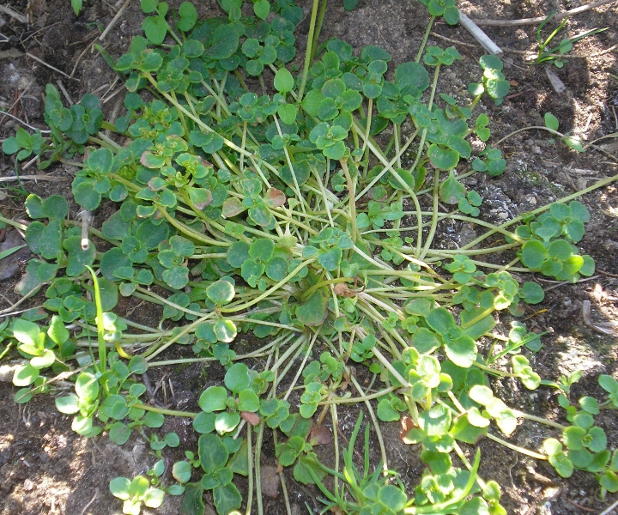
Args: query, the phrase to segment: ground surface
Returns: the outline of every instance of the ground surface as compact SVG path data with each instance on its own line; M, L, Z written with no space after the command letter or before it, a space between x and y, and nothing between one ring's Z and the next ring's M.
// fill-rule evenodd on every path
M14 389L9 382L0 382L0 515L56 514L79 515L120 513L121 505L108 491L110 478L144 473L155 460L137 439L118 449L105 436L86 441L71 432L69 418L57 413L50 398L37 399L25 407L12 403ZM566 86L562 94L555 91L543 66L528 66L523 59L535 50L535 24L518 27L486 27L487 33L504 51L506 77L511 83L511 93L500 108L488 102L480 106L489 113L494 141L522 127L542 125L542 115L550 110L560 121L562 130L581 135L587 142L618 131L618 1L573 17L567 30L571 37L596 26L610 29L577 43L564 69L550 68ZM10 15L0 13L0 106L30 124L43 129L43 91L46 83L63 84L67 95L77 101L86 92L104 97L108 111L113 111L123 94L113 95L122 85L91 45L123 4L91 0L77 19L66 0L8 1L5 5L30 17L30 23L23 23ZM585 377L573 388L573 397L601 394L595 379L601 373L617 375L618 351L616 329L609 326L618 323L618 192L614 184L582 197L593 214L580 248L596 260L597 275L576 285L541 282L547 289L546 299L536 312L530 311L527 323L549 333L543 337L543 348L533 359L538 374L547 379L582 369ZM618 174L618 149L612 138L600 142L606 153L591 149L583 155L574 152L541 131L533 130L517 134L500 144L509 161L507 171L500 179L477 178L475 189L485 198L484 216L494 220L505 219L586 188L603 178ZM597 483L593 475L577 473L569 480L561 480L546 462L537 462L487 441L480 446L485 458L480 476L496 479L504 490L504 505L511 514L548 514L601 513L616 500L611 494L604 502L597 497ZM389 50L396 63L414 59L427 23L424 7L396 0L361 0L357 9L349 14L333 0L326 18L323 38L339 37L359 48L371 43ZM444 74L439 91L466 96L466 85L478 78L478 58L485 53L464 29L437 24L430 37L430 45L455 45L465 58ZM556 8L560 13L587 3L579 0L494 1L472 0L458 2L460 8L472 18L512 20L546 15ZM514 382L495 383L507 403L538 415L561 420L553 391L522 392ZM204 387L204 373L197 367L176 373L172 370L152 372L151 381L165 380L175 388L175 407L194 409L197 396ZM101 43L115 59L127 49L131 37L138 33L142 15L137 1L133 1ZM401 444L396 423L384 428L387 445L393 460L389 465L400 472L404 483L416 483L422 468L412 449ZM14 162L3 155L0 159L0 203L3 216L19 219L25 216L14 178ZM57 193L70 197L71 169L59 167L51 169L46 181L24 181L25 190L44 196ZM289 473L286 477L294 514L320 510L314 493L296 484ZM515 433L514 442L537 449L545 436L533 425L527 424ZM618 448L618 415L610 410L597 420L607 432L610 448ZM19 300L12 290L19 269L0 281L0 310ZM194 448L196 437L181 420L167 422L183 439L182 448ZM13 120L0 116L0 137L12 136L17 126ZM285 513L281 500L266 498L265 514ZM179 501L169 496L159 513L179 513ZM356 414L352 411L342 418L342 434L349 435ZM200 2L200 15L207 16L217 11L214 0ZM591 319L582 316L583 301L591 301ZM266 447L263 465L276 465ZM459 227L443 238L456 240ZM37 174L34 165L19 175ZM35 56L58 70L49 69L31 56ZM306 31L308 19L299 28Z

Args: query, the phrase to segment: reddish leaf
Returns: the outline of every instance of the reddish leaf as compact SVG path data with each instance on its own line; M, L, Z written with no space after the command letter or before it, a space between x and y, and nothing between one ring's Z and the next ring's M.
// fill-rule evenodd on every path
M225 218L229 218L237 215L241 213L247 209L244 207L239 199L235 197L230 197L224 201L222 208L222 216Z
M256 413L244 411L241 411L240 414L243 419L253 426L259 425L260 421L260 417Z
M403 416L400 421L401 426L400 437L404 442L405 437L409 431L413 429L418 427L418 425L408 416Z
M266 202L270 207L280 207L286 203L286 198L284 193L279 190L274 188L270 188L267 193Z
M310 442L314 445L325 445L330 443L332 439L332 433L330 429L324 426L314 426L310 432Z

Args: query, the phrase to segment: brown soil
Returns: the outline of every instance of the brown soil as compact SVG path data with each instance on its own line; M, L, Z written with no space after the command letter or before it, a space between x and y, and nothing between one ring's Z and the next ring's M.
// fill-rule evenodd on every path
M13 403L14 386L0 381L0 515L32 514L103 515L121 512L121 503L109 493L108 481L117 476L131 477L146 472L156 459L138 438L118 448L103 435L87 441L70 431L70 419L56 412L52 398L37 398L23 407ZM571 37L596 26L610 29L576 43L563 69L549 67L567 87L561 95L553 89L543 66L528 66L523 59L535 53L535 26L485 28L488 35L504 50L505 74L513 87L502 107L487 101L480 106L489 114L493 141L523 127L543 125L543 114L549 111L561 121L561 131L578 134L588 142L618 131L618 68L616 60L618 6L614 3L573 16L566 31ZM109 97L109 93L123 86L91 45L123 4L91 0L77 19L66 0L9 0L4 5L31 18L27 24L0 12L0 107L33 126L43 128L43 92L46 83L61 83L74 101L87 92ZM582 200L593 214L580 250L596 259L597 275L576 285L555 283L538 278L547 289L545 302L527 315L527 323L548 334L543 337L543 349L531 359L539 374L547 380L582 369L584 379L573 387L572 399L585 395L603 396L595 380L600 373L617 375L618 351L616 334L603 334L598 325L618 322L618 192L614 184L583 196ZM531 129L508 138L501 146L508 159L507 172L499 178L475 177L475 188L485 200L484 216L493 221L509 218L585 188L599 180L617 174L618 153L614 138L598 142L604 152L592 149L580 155L542 131ZM616 495L599 500L596 480L592 474L575 473L568 481L560 478L546 462L538 462L486 440L480 445L484 458L480 476L497 480L504 492L503 503L509 514L582 514L602 512L615 501ZM331 1L322 37L341 37L358 49L368 44L379 45L392 54L395 63L414 59L428 20L423 6L394 0L361 0L357 9L347 14L339 2ZM444 73L438 91L465 97L467 84L479 78L478 60L485 52L463 28L436 24L428 42L443 47L454 43L464 58ZM560 13L586 3L575 0L504 1L462 0L458 6L472 18L512 20L546 15L556 8ZM562 420L553 390L542 388L535 392L520 389L518 383L504 380L493 384L509 405L546 418ZM177 394L174 405L192 410L207 381L217 378L198 366L180 371L152 371L151 381L169 380ZM401 444L397 424L385 424L384 431L392 469L398 470L405 485L416 483L423 469L414 449ZM102 43L115 59L126 50L132 36L139 33L142 16L138 2L132 2ZM61 194L70 199L71 168L57 167L48 171L47 181L22 181L26 191L42 195ZM318 493L298 484L284 471L294 513L319 512ZM16 219L25 217L17 181L0 182L0 204L3 216ZM196 436L182 419L166 421L165 432L176 431L182 438L181 448L165 456L170 462L181 458L183 449L195 449ZM527 422L514 434L513 443L537 449L548 432ZM618 418L615 411L606 411L596 421L607 431L609 448L618 448ZM14 278L0 282L0 309L5 309L19 299L13 292ZM286 513L281 493L274 500L265 496L265 514ZM169 495L158 513L180 514L180 500ZM13 160L0 155L0 178L15 177ZM342 412L341 433L348 437L356 417L356 411ZM0 115L0 136L12 136L18 122ZM197 8L203 17L217 13L215 0L205 0ZM275 466L272 447L264 449L264 466ZM588 300L592 303L592 321L582 317L582 304ZM109 114L124 97L121 93L104 105ZM34 165L19 175L37 174ZM299 32L306 32L309 20L305 18ZM311 3L302 1L307 16ZM319 454L330 455L326 446Z

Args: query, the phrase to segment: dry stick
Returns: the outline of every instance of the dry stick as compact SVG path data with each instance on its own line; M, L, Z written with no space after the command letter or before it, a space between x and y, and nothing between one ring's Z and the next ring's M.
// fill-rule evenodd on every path
M120 17L129 5L132 0L126 0L125 2L110 22L99 38L100 41L103 41L107 35L109 33Z
M47 63L41 59L34 55L26 51L25 55L33 59L43 65L55 71L68 78L72 78L69 75L55 67Z
M19 95L12 105L7 109L7 111L11 111L18 104L21 99L32 85L34 83L35 79L33 79ZM4 122L5 116L3 116L0 120L0 124Z
M3 12L8 15L19 21L20 23L27 24L29 21L28 17L19 13L8 7L4 5L0 5L0 12Z
M459 21L462 26L471 33L472 36L482 45L485 50L491 54L496 55L503 53L500 47L497 46L467 15L460 11L460 17Z
M472 48L478 48L478 45L469 43L466 43L455 39L449 38L447 37L432 31L430 35L441 39L451 43Z
M67 177L59 177L43 175L24 175L26 176L14 177L4 177L0 178L0 182L6 182L20 180L33 180L50 181L55 182L60 181L64 181L70 179Z
M534 25L542 22L547 19L547 16L538 17L516 20L481 20L475 19L474 22L480 26L491 26L508 27L530 25ZM557 14L551 19L554 21L559 21L566 17L572 16L604 5L616 2L617 0L602 0L561 13Z
M52 132L50 130L40 129L31 125L14 115L8 112L2 112L3 116L7 116L15 120L25 127L27 127L32 130L37 131L37 130L44 134L48 134Z
M92 49L92 47L96 38L96 34L93 39L84 49L78 56L72 71L69 77L69 78L73 78L79 64L87 51Z
M615 502L605 510L598 515L609 515L617 506L618 508L618 501Z

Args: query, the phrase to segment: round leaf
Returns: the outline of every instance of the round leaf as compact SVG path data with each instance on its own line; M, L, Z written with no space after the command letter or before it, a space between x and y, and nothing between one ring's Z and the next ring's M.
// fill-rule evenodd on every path
M228 395L227 390L221 386L210 386L202 393L198 401L198 405L204 412L209 413L226 409L226 403Z
M223 280L219 280L209 286L206 290L206 294L213 303L217 305L223 305L231 302L234 297L235 292L234 287L229 281Z
M294 80L290 72L285 68L280 68L275 75L274 83L275 87L281 94L286 95L284 94L293 90L294 86Z

